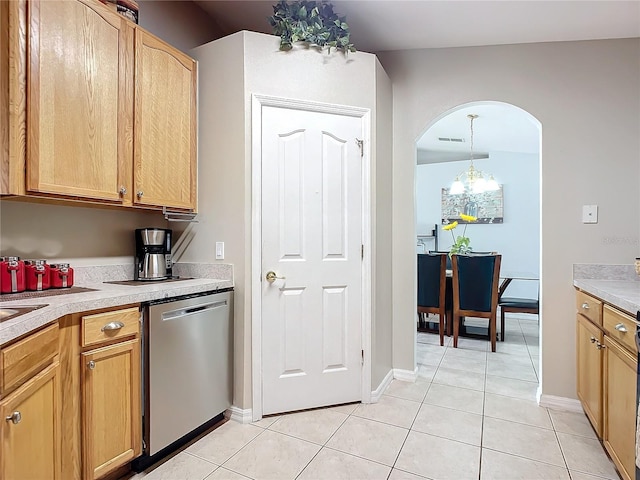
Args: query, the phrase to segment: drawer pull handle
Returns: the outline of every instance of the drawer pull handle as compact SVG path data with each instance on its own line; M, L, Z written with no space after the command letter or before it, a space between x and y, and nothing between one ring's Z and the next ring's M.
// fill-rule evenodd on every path
M117 321L119 322L111 322L103 326L101 329L102 332L116 330L123 328L125 326L124 323Z
M597 342L596 341L596 338L593 336L590 337L590 342L593 343Z
M15 411L10 415L4 418L7 422L11 422L14 424L18 424L21 420L21 414L19 411Z
M581 309L588 310L589 310L589 304L585 302L586 303L583 303L581 307L583 308Z
M628 331L624 324L622 323L620 323L615 326L615 328L616 330L622 333L626 333Z

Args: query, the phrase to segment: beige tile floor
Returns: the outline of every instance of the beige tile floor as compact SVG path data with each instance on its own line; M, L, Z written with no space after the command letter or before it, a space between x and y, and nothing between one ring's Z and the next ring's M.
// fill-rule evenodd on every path
M584 415L541 408L535 402L538 374L538 329L535 317L529 320L508 318L505 342L499 342L496 353L490 352L488 341L461 338L457 349L452 348L450 337L441 348L437 335L418 333L417 355L419 377L415 384L394 380L378 403L369 405L354 404L270 417L248 426L229 421L163 463L133 478L146 480L285 479L431 479L482 480L497 479L514 480L557 479L590 480L619 478Z

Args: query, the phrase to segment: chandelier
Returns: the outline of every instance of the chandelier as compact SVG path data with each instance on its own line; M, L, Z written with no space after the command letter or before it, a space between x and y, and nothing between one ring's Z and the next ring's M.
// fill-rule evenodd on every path
M474 136L473 125L473 121L479 116L475 114L470 114L466 116L470 119L470 165L468 170L462 172L457 175L449 190L449 194L478 194L486 192L499 190L500 187L492 175L486 180L483 172L475 168L473 162L474 157L473 148L473 140Z

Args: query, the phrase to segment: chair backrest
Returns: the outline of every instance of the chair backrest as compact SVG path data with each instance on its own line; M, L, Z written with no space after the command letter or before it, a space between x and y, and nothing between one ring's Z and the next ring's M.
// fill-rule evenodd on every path
M421 307L439 308L445 302L446 262L447 254L417 254L417 305Z
M493 311L497 308L498 296L498 286L501 255L452 255L453 275L453 295L454 309L488 313Z
M450 270L452 269L452 265L451 258L449 255L450 251L439 251L431 250L427 253L432 254L442 254L446 255L446 269Z

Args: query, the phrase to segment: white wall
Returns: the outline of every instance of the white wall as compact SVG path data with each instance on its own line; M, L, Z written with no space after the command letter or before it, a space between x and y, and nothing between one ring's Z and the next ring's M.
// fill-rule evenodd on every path
M378 134L382 144L373 159L385 175L381 178L372 170L372 196L379 187L383 193L377 198L373 214L378 222L372 235L377 237L377 229L383 231L374 259L375 277L382 279L377 284L374 278L372 287L390 290L391 177L390 173L391 132L390 127L391 85L383 70L376 71L376 56L360 52L345 57L339 53L330 54L302 48L287 52L279 51L279 37L251 32L240 32L192 50L192 55L199 60L200 78L199 141L199 206L201 222L193 227L189 233L192 237L182 261L215 262L214 241L225 241L225 263L234 263L235 299L234 405L242 409L251 408L251 209L252 205L251 188L251 97L252 93L369 108L374 112L378 101L386 109L380 121L384 122L385 130L376 128L373 116L372 150L377 151ZM382 366L373 370L391 369L390 346L390 296L379 300L381 316L377 318L375 304L373 324L377 325L380 317L382 336L377 340L388 347L375 357ZM384 93L376 97L377 79Z
M211 41L221 36L221 30L217 23L198 5L194 1L138 0L139 12L139 25L150 32L182 51L188 54L188 50L197 46Z
M372 287L374 307L372 322L372 387L376 388L388 373L392 365L392 280L391 276L392 252L392 134L392 88L391 81L380 63L376 59L376 107L373 113L372 121L375 129L372 169L372 179L375 183L371 198L373 212L372 225L372 251L375 252L372 268Z
M501 272L538 273L540 242L539 162L537 154L531 154L491 151L489 159L474 160L474 166L488 174L492 174L503 187L504 222L500 224L471 224L467 226L466 234L471 240L471 246L476 251L496 251L502 255ZM416 174L416 201L417 233L429 232L438 223L439 250L449 250L453 241L452 232L442 230L441 188L449 186L458 173L468 168L469 160L463 161L417 165ZM507 295L531 298L538 298L538 281L515 280L508 288ZM463 233L465 226L460 224L453 232L456 236Z
M502 101L519 107L531 114L542 124L541 176L542 232L541 255L542 394L575 398L575 308L572 268L573 263L630 263L638 255L640 227L640 39L610 40L384 52L378 54L393 83L394 109L393 205L394 368L410 368L414 365L415 265L415 223L414 191L416 152L415 143L429 125L446 112L459 105L475 101ZM584 204L599 204L599 223L594 225L581 224L581 209Z

